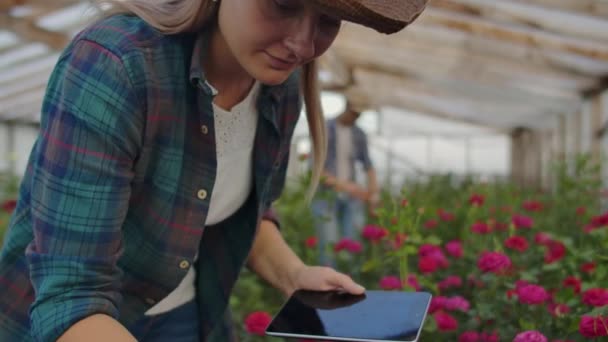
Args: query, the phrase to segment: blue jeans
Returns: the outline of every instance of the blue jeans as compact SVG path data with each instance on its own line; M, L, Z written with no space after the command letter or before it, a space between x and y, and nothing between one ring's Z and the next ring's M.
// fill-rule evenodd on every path
M199 320L197 302L193 300L168 312L156 315L149 316L145 316L128 329L139 342L199 342Z
M315 227L317 232L319 249L319 263L325 265L334 266L332 252L328 250L329 246L343 238L356 239L363 223L363 212L361 208L361 202L355 199L344 196L338 196L333 199L315 199L312 204L312 211L315 218Z

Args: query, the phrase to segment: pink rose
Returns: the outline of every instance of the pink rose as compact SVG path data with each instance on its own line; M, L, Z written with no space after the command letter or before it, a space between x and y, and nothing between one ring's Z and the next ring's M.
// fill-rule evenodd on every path
M608 305L608 289L600 288L593 288L587 290L583 292L582 298L582 302L588 305L599 307L606 305Z
M513 341L514 342L548 342L547 338L544 335L537 331L525 331L527 332L522 332L516 335L516 336Z
M245 320L245 324L247 332L255 335L264 336L266 329L271 322L272 318L267 312L257 311L249 314Z
M505 240L504 244L506 248L512 249L521 252L523 252L527 250L529 246L527 241L524 237L520 236L512 236Z
M597 317L587 316L582 316L581 320L579 324L579 332L584 336L588 338L593 338L597 337L608 336L608 317L596 316Z
M423 244L425 245L420 246L418 253L419 257L428 257L433 259L437 263L437 267L446 268L448 267L449 263L443 252L439 246L432 245L428 244Z
M402 289L402 284L399 278L395 276L384 276L380 281L380 287L384 290L398 290Z
M517 228L531 228L533 225L533 219L529 217L522 215L513 215L512 218L512 222L515 226Z
M456 330L458 327L458 323L454 317L444 312L441 311L437 311L433 316L436 322L439 331L443 332L447 332Z
M458 240L453 240L455 241L451 241L446 244L445 248L448 254L452 256L457 258L461 258L463 256L463 252L462 243Z
M549 295L546 290L542 287L537 285L526 285L515 289L521 303L531 305L535 305L544 303L549 297Z
M462 279L458 276L456 276L452 275L454 276L449 276L440 282L438 284L439 289L444 290L445 290L452 287L459 287L463 285Z
M444 304L445 309L451 311L458 310L463 312L467 312L470 308L470 303L464 298L460 296L455 296L447 299Z
M494 252L484 252L478 260L477 265L480 270L485 273L490 272L498 274L503 272L510 268L512 264L510 258L502 253Z

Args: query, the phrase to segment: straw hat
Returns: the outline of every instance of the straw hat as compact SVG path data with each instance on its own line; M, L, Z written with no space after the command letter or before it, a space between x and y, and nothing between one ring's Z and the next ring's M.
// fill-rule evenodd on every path
M402 29L416 19L424 9L429 0L310 0L322 11L330 15L375 29L379 32L389 34L394 33Z

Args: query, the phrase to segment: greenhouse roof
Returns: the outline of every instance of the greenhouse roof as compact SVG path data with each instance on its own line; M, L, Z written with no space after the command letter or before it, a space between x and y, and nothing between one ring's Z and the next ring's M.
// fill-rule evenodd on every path
M608 87L608 0L431 0L429 7L415 23L397 35L385 36L354 24L345 24L335 44L323 59L321 79L325 88L367 101L373 107L401 108L408 111L449 118L505 131L518 127L547 128L556 115L569 115L579 111L585 99L599 94ZM37 122L46 83L61 50L73 35L85 26L95 14L88 1L68 0L5 0L0 3L0 121Z

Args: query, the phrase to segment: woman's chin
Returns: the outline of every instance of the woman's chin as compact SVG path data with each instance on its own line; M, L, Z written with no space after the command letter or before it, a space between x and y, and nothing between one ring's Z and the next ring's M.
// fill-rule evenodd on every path
M263 84L270 86L274 86L279 85L285 82L289 77L294 70L287 71L283 70L276 70L268 68L263 70L262 70L254 75L254 78Z

